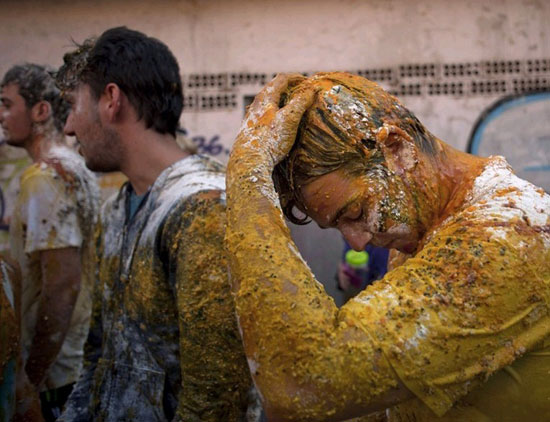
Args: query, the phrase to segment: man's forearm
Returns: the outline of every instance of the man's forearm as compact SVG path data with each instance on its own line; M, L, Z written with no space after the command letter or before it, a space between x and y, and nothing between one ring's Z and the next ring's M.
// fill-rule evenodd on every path
M251 369L266 401L266 410L269 416L279 420L334 420L351 416L379 405L368 400L398 384L382 356L376 352L369 335L353 319L352 315L339 312L331 298L327 295L297 251L276 202L277 198L268 169L263 169L258 157L235 149L228 170L228 227L225 244L229 250L231 273L236 291L236 304ZM372 381L375 376L380 384L373 388ZM339 399L348 396L348 403ZM348 372L351 366L356 374Z
M26 364L26 371L31 381L35 386L39 386L42 382L48 369L55 360L61 348L68 330L78 291L65 295L63 299L47 294L42 293L38 307L36 328Z
M251 105L236 141L229 161L227 174L228 210L228 224L226 239L238 315L244 338L245 348L252 372L265 400L265 409L269 417L275 420L325 421L346 419L385 407L395 399L387 394L398 389L398 382L390 366L361 321L361 315L337 308L297 251L284 220L272 179L273 168L290 150L303 114L312 102L316 91L307 83L299 86L284 107L280 107L280 95L293 83L303 81L303 77L280 75L264 88Z
M77 249L73 248L57 251L46 251L41 253L42 289L39 299L35 330L25 366L26 371L31 382L37 387L41 385L49 368L55 361L65 339L78 295L80 288L80 257Z

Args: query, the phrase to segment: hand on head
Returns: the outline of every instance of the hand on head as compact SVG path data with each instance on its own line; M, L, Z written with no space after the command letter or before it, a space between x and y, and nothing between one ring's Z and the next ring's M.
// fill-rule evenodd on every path
M244 122L236 142L236 146L241 147L245 146L256 149L271 158L271 165L275 166L279 162L288 154L295 140L298 127L304 113L313 102L316 91L309 80L299 74L279 74L267 85L262 89L248 109ZM280 106L282 95L292 90L292 97L284 106Z

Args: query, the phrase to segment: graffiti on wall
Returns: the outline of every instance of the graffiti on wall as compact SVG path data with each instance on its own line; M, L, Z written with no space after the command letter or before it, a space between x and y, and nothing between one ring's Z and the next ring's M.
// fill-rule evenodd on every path
M186 128L182 127L179 130L182 134L190 139L197 148L197 152L200 154L204 154L209 155L214 157L227 156L229 155L230 151L221 141L221 138L219 134L216 134L212 136L200 135L190 135L189 131Z
M203 154L207 154L216 157L223 155L228 156L231 151L221 143L220 135L216 135L209 137L201 135L196 136L191 136L191 139L197 147L199 153Z
M481 156L504 155L519 176L550 192L550 89L542 91L508 96L499 100L484 111L474 126L469 141L468 152Z

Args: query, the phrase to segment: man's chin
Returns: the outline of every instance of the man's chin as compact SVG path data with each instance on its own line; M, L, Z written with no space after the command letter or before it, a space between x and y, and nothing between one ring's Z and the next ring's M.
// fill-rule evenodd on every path
M14 147L22 147L22 143L19 142L15 140L8 138L4 138L2 141L6 143L8 145Z
M92 171L95 172L102 172L100 173L106 172L101 168L103 167L99 166L92 162L90 162L86 160L85 163L87 168Z
M119 171L119 169L112 166L107 166L102 163L98 163L90 160L87 160L84 156L86 166L88 169L94 172L103 173L107 173L112 172Z
M82 149L79 145L78 149L78 153L83 157L86 167L90 170L94 172L100 172L102 171L98 169L97 162L96 164L93 160L89 160L82 152Z

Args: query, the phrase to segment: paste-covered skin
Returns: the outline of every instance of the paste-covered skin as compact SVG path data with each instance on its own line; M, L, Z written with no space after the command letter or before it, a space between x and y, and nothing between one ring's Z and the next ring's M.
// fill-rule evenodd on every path
M550 406L540 393L531 402L525 389L512 400L501 394L498 407L485 400L497 391L489 376L508 365L538 359L542 369L550 366L544 342L550 332L549 306L550 256L550 197L541 190L517 178L501 158L481 159L454 152L434 137L417 143L414 138L421 125L400 115L400 104L377 86L360 78L339 74L325 74L307 80L276 78L254 101L243 124L228 165L228 227L226 238L238 314L250 367L265 401L266 412L277 420L315 421L340 420L402 403L388 411L389 420L459 420L466 415L472 420L516 420L520 417L550 413ZM363 227L376 226L380 233L374 233L373 241L385 241L385 233L403 233L408 242L393 243L413 256L339 310L300 257L287 229L272 180L273 167L289 152L301 121L300 136L317 129L338 139L338 129L364 146L365 159L374 170L360 177L345 178L342 186L360 192L374 205ZM326 190L324 186L306 192L308 182L296 187L306 199L298 205L318 223L342 189ZM415 141L409 152L393 162L391 133ZM369 99L359 104L341 95L333 78L343 80ZM330 119L315 119L316 104L333 100ZM280 95L286 91L292 98L284 108L279 109ZM455 161L455 168L440 166L446 161ZM442 175L435 170L445 168Z
M245 348L254 378L266 400L265 405L269 416L272 403L292 411L281 416L289 420L323 420L335 415L346 414L346 405L340 398L347 396L353 401L363 403L380 393L397 386L397 381L381 349L376 347L372 337L344 311L339 312L331 298L326 294L298 253L283 218L271 179L270 157L258 146L264 139L255 136L274 109L270 108L265 115L255 116L255 110L251 109L243 127L242 142L235 145L228 170L228 228L226 240L230 255L231 276L239 286L236 298L237 310L245 341ZM356 368L351 373L347 368Z

